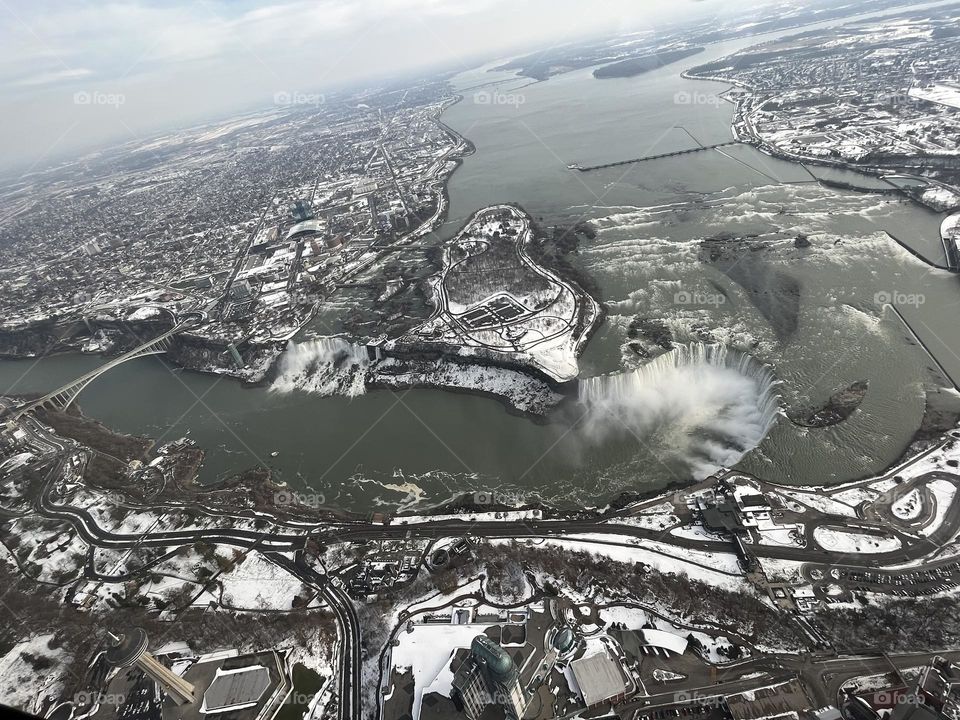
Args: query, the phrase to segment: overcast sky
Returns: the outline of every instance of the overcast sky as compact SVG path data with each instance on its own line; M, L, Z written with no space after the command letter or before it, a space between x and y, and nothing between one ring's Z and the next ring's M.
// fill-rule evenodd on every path
M296 0L281 2L190 0L114 2L72 2L33 0L0 0L0 165L34 165L102 143L132 140L238 110L269 105L277 92L317 92L424 68L464 67L511 52L572 40L586 35L651 28L679 17L717 13L732 3L715 0ZM750 6L749 0L736 0L732 5Z

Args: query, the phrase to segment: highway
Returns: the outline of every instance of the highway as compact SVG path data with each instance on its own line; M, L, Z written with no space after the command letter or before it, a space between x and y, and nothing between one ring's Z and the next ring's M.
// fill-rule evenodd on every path
M630 537L699 551L733 553L731 542L721 540L713 541L676 536L660 530L654 530L626 524L618 524L614 516L603 520L590 519L499 521L489 520L472 522L446 519L420 523L389 525L374 525L356 524L327 527L321 531L332 539L358 541L381 539L401 539L410 531L415 536L433 538L462 534L496 538L546 538L572 534L605 534ZM752 544L747 548L758 557L791 560L831 568L849 559L852 553L832 552L812 547L795 547ZM932 537L892 552L870 554L864 568L873 568L886 565L900 565L925 558L938 539ZM937 534L941 537L953 537L960 529L960 512L949 513ZM810 522L813 527L837 524L837 519Z
M239 529L203 529L126 534L105 530L87 510L56 502L55 491L57 480L63 476L66 459L81 450L71 441L63 442L43 431L41 426L28 415L28 422L21 421L21 425L32 437L36 445L49 448L49 469L33 502L33 508L40 517L67 522L91 548L131 549L145 547L162 547L170 550L151 562L126 575L110 576L95 570L93 551L89 553L84 572L89 579L106 582L124 582L133 576L148 572L153 565L175 554L179 547L201 541L260 551L273 562L287 570L307 585L316 589L335 615L342 644L342 672L339 676L340 719L348 720L360 717L361 661L360 625L352 602L337 581L332 582L305 561L303 551L309 528L298 527L290 532L269 532ZM293 553L293 560L281 553Z
M87 510L56 502L54 480L62 476L65 459L78 451L31 422L20 423L33 437L38 446L50 447L55 453L47 480L34 501L36 512L44 517L69 522L87 543L97 547L128 548L136 546L161 547L191 544L199 540L245 548L256 544L267 551L288 552L302 550L309 534L333 541L363 542L372 540L401 539L410 534L418 537L435 538L467 534L487 538L552 538L573 534L607 535L707 552L733 553L731 542L675 536L665 532L616 522L617 517L554 520L530 519L519 521L489 520L471 522L452 519L440 519L426 522L383 525L357 521L333 521L293 525L288 531L267 533L242 529L201 529L151 532L147 535L118 533L102 528ZM857 572L883 572L901 575L903 571L883 571L878 568L918 563L912 570L936 569L954 562L948 558L919 563L960 531L960 513L954 508L944 517L942 525L927 537L897 534L910 543L892 552L869 554L860 565L851 553L833 552L816 548L810 539L807 547L796 547L752 544L748 549L758 557L804 562L806 574L818 568L825 576L836 567L846 574ZM811 539L816 526L837 524L837 520L824 518L808 522L807 533ZM935 471L920 479L946 479L956 483L956 477ZM877 582L872 588L879 592L890 592L891 585ZM897 532L887 524L886 530Z
M337 622L339 635L342 645L341 651L342 671L338 677L339 717L343 720L352 720L361 716L361 637L359 620L352 602L340 585L338 581L332 581L324 574L320 573L305 561L302 551L298 551L292 561L286 556L271 552L266 554L272 561L286 569L305 584L317 590L333 612Z

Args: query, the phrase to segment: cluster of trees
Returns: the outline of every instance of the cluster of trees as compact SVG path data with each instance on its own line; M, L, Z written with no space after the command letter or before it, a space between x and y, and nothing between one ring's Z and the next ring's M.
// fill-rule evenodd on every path
M817 624L837 649L854 650L880 647L891 652L928 651L957 646L960 641L960 606L953 597L893 599L877 604L870 604L857 608L823 608L816 616Z
M119 434L110 430L100 423L81 415L76 409L72 408L66 412L51 411L46 409L39 409L37 413L40 420L54 429L58 435L74 439L81 444L91 448L97 452L105 454L126 462L136 459L145 460L147 451L152 447L153 441L146 438Z
M519 600L528 595L528 584L524 575L522 564L502 558L492 557L485 557L483 566L486 581L485 586L485 594L492 599L508 602Z
M478 548L477 563L489 578L497 577L500 567L527 568L550 581L544 586L548 591L566 587L580 589L588 594L602 592L606 598L655 604L670 610L676 619L704 627L714 627L734 632L749 641L775 647L802 649L808 644L788 616L771 608L754 594L727 590L690 578L684 574L664 573L642 563L622 563L603 556L556 546L528 547L514 542L507 545L492 546L485 545Z
M487 251L473 255L453 268L448 274L445 281L449 299L462 305L469 306L500 292L508 291L519 297L527 296L556 295L555 289L545 278L531 271L518 255L514 238L503 237L490 240Z

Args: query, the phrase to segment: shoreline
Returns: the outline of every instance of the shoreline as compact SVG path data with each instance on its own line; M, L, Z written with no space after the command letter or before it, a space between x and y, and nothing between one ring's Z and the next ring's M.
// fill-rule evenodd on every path
M311 523L335 520L397 526L409 524L405 520L420 518L468 522L470 514L503 515L497 518L508 524L519 513L537 512L542 521L576 520L613 521L620 517L629 517L633 508L713 484L728 476L744 476L767 487L797 492L822 491L833 493L893 476L904 467L916 462L937 448L954 441L957 431L955 425L924 434L919 428L899 457L888 466L876 472L828 484L796 485L768 481L732 467L719 469L706 478L673 481L654 487L623 491L606 498L602 505L573 508L549 502L533 493L530 501L512 505L502 501L514 496L493 489L460 493L410 509L397 511L392 507L380 506L368 512L318 505L304 505L297 499L304 491L273 479L269 468L249 468L209 484L198 483L196 473L206 451L187 438L158 443L156 438L120 433L76 407L62 417L73 417L80 433L86 426L101 438L92 444L80 442L99 454L104 452L96 447L102 443L140 443L144 460L163 457L171 460L177 476L173 487L164 486L159 494L148 495L141 482L129 476L118 484L94 482L84 477L84 485L102 492L131 494L136 503L144 507L188 508L192 506L208 511L252 520L267 517L286 523ZM179 464L183 458L189 473L185 474ZM73 438L73 434L57 433L58 437Z

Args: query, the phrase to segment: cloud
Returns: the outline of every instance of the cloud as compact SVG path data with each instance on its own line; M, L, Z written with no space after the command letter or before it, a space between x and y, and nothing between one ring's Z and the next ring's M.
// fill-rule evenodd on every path
M704 5L683 0L605 0L598 4L575 0L82 0L51 0L42 4L0 2L0 116L5 117L4 133L0 135L0 157L9 158L56 142L58 150L105 140L110 135L121 140L268 103L277 91L329 92L352 85L434 69L463 69L511 52L527 51L590 34L656 28L658 13ZM125 96L123 107L107 113L96 107L74 107L71 92L76 89Z
M93 74L93 71L87 68L67 68L62 70L56 71L44 72L27 76L13 82L14 85L23 87L59 84L68 82L87 77Z

